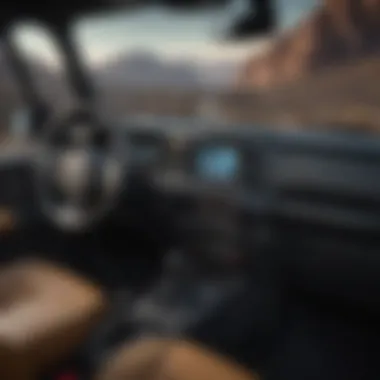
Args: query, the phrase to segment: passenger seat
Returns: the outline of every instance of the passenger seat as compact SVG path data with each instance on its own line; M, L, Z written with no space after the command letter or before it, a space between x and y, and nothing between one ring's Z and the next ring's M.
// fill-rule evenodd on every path
M258 376L236 363L231 359L222 356L198 345L190 342L180 340L160 339L142 339L135 342L129 343L115 352L99 371L96 380L214 380L259 380Z

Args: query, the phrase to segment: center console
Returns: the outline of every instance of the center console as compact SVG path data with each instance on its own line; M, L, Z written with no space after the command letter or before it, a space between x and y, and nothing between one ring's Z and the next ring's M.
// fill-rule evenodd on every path
M257 300L251 303L255 298L252 289L258 289L258 284L252 285L253 281L261 282L261 275L253 276L254 271L261 271L262 248L270 237L266 227L264 214L258 214L263 208L263 199L261 195L261 184L259 158L257 148L241 139L232 139L228 136L216 138L214 134L209 139L204 136L187 139L187 145L181 147L170 160L170 165L164 165L163 170L157 170L156 184L165 198L173 237L173 249L164 259L162 273L159 280L144 297L138 299L133 305L131 319L135 331L145 334L183 335L196 337L204 341L209 341L223 335L220 331L226 331L225 338L230 341L234 339L244 341L244 332L250 331L247 325L261 312L250 310L253 304L257 306Z
M198 270L198 264L183 252L170 252L166 264L161 278L152 291L140 299L134 304L131 319L134 326L143 334L162 334L172 336L184 335L196 328L198 324L215 316L228 302L245 289L247 278L234 275L226 276L214 273L208 276L203 272Z

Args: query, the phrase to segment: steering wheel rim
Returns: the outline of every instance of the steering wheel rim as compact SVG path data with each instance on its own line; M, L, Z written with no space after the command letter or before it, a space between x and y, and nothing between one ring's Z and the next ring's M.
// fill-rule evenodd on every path
M38 199L42 212L55 226L66 231L77 232L87 230L100 221L113 209L126 183L129 145L127 137L118 126L109 127L94 111L86 109L79 109L70 113L67 117L50 120L45 132L40 141L41 145L36 163L35 180ZM98 200L90 207L86 207L94 182L96 178L98 189ZM105 136L106 145L99 148L96 144L96 138L97 134ZM63 198L59 201L55 200L51 189L58 191ZM65 143L59 142L62 137ZM78 142L78 137L83 140Z

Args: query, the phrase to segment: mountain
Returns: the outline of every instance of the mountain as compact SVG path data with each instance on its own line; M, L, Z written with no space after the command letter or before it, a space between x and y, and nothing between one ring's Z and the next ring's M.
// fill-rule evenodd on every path
M148 52L142 52L138 51L127 54L121 56L108 63L96 71L96 77L99 84L103 87L110 88L114 87L119 88L125 86L140 87L165 87L187 89L229 87L234 83L238 70L238 64L233 61L222 61L208 62L184 60L169 60Z
M253 123L257 125L283 128L288 129L331 129L366 131L380 131L380 88L377 84L377 79L380 74L380 56L357 61L354 65L348 64L331 67L274 89L266 91L260 89L243 92L239 89L222 96L220 100L221 109L225 110L225 117L236 122Z
M288 83L329 67L351 62L375 55L380 54L380 0L321 0L321 5L297 26L293 29L282 35L262 55L253 57L246 63L239 74L238 83L238 88L269 88Z
M121 56L97 70L96 77L99 84L108 88L113 87L119 88L125 86L152 87L160 87L164 86L173 87L195 87L199 86L199 79L196 70L190 62L177 62L165 61L153 54L145 52L135 52L132 54Z
M237 74L240 68L240 61L215 61L217 62L205 63L198 63L197 69L199 80L203 88L208 89L227 89L231 87L234 83Z

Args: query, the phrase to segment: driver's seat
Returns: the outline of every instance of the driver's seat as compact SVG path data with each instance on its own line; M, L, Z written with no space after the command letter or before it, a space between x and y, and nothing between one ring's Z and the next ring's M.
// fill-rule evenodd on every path
M48 369L72 353L85 338L105 308L105 299L100 289L66 269L44 262L30 260L12 264L0 270L0 380L33 380L37 378Z

